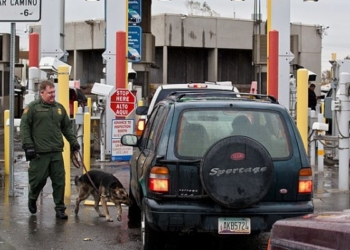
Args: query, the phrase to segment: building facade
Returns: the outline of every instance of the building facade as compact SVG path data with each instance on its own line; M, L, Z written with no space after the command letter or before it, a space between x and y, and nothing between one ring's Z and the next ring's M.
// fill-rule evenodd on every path
M262 22L258 24L252 20L215 17L191 16L185 16L178 14L161 14L152 16L151 25L152 36L143 37L143 42L141 63L134 63L133 67L138 73L134 83L148 89L150 84L162 84L181 83L193 81L230 81L239 88L248 89L252 80L261 82L262 91L266 91L266 45L266 23ZM104 64L102 57L105 43L105 20L88 20L86 21L66 23L65 28L65 49L68 53L67 62L72 66L71 79L80 79L82 86L100 81L104 76L103 72ZM295 24L291 23L291 49L295 59L291 62L290 73L295 74L296 70L303 67L321 76L321 61L322 39L315 25ZM33 26L33 32L40 32L40 26Z

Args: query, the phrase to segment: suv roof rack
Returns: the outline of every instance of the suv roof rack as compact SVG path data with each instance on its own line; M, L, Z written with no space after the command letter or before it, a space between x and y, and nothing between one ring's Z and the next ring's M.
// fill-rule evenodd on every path
M278 100L273 96L264 94L260 94L244 93L240 93L240 96L244 96L249 98L250 99L255 99L259 100L270 101L272 103L274 103L279 104Z
M243 93L230 92L226 91L214 90L212 91L191 91L175 91L170 93L167 98L171 98L175 101L182 101L189 98L194 99L194 98L198 99L202 98L209 99L207 98L213 99L217 98L218 99L223 97L232 99L247 100L252 100L263 101L277 104L279 103L276 98L270 95L261 94Z

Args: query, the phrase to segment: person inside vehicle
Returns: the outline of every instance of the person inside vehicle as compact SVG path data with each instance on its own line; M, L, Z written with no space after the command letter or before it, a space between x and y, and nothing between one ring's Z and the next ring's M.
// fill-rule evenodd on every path
M250 121L247 116L243 115L239 115L233 120L232 124L232 128L233 130L232 135L243 135L248 136L251 131L251 127L252 125Z

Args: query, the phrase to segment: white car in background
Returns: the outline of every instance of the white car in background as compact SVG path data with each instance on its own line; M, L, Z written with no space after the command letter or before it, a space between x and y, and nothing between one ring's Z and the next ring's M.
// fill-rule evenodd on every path
M232 86L232 82L228 81L218 82L208 82L201 83L192 83L170 84L165 84L158 87L155 92L153 96L149 106L141 106L136 108L136 114L140 116L136 124L136 135L140 136L141 135L148 117L151 113L155 105L160 101L167 97L171 93L177 91L213 91L213 90L233 92L239 93L239 91L236 87Z
M328 92L331 88L331 83L327 83L329 84L321 85L321 92L325 93L329 93Z
M227 82L222 82L222 84L219 82L205 82L203 83L199 83L177 84L168 84L159 86L156 90L148 109L147 115L150 115L156 103L157 103L162 100L166 97L171 93L175 91L211 91L215 90L222 91L227 91L239 93L238 89L236 87L232 86L232 83L228 85Z

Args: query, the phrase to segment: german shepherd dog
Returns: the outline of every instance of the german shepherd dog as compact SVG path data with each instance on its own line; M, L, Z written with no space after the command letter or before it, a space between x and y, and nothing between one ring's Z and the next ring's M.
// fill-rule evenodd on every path
M112 174L97 170L92 170L79 177L80 176L75 176L75 185L77 186L79 194L76 200L75 213L78 216L80 202L86 199L91 195L94 197L94 207L96 211L100 217L106 217L108 222L112 222L113 220L110 216L107 206L107 202L113 202L117 209L117 220L120 221L122 220L122 209L121 204L130 205L132 203L125 189L119 180ZM99 208L99 204L100 200L103 208L104 214L100 212ZM92 181L94 185L90 182ZM90 177L89 179L88 174Z

